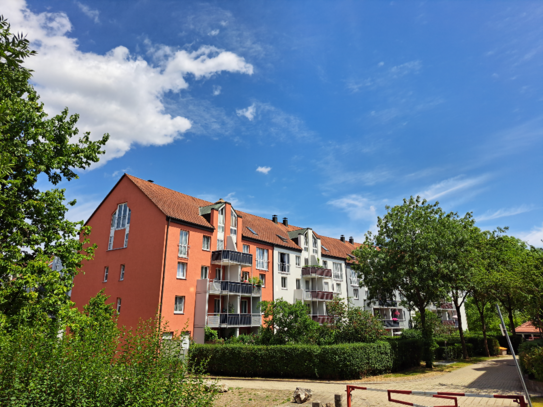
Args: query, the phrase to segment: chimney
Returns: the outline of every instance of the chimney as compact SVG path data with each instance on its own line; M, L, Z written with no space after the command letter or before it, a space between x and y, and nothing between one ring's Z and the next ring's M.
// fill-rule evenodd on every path
M154 183L154 181L152 180L148 180L148 182Z
M283 218L283 222L284 226L287 226L288 228L288 220L285 216L285 218Z
M349 239L349 243L352 244L354 244L354 238L351 236Z
M272 217L272 221L277 224L278 223L278 219L277 215L273 215Z
M343 242L345 242L345 236L343 235L341 235L340 240Z

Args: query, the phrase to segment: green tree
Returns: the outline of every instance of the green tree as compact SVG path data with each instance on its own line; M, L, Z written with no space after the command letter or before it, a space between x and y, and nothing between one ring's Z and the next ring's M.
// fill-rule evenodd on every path
M471 215L467 214L464 218L459 218L456 213L446 213L439 207L439 203L428 204L426 200L412 197L404 200L402 205L387 208L387 212L384 217L377 217L377 234L367 233L363 244L353 252L357 260L353 267L358 272L362 282L369 290L370 299L382 299L392 298L396 290L400 293L403 305L420 312L424 336L424 358L427 367L433 367L433 355L432 348L434 343L432 330L427 328L425 318L425 310L429 305L437 303L448 297L451 288L449 275L457 268L456 259L448 251L457 244L458 234L453 232L458 224L469 226L472 222Z
M296 301L293 305L282 299L278 299L274 301L261 301L261 307L263 308L264 320L264 324L261 334L261 343L270 344L306 343L311 341L316 337L315 333L319 328L319 324L311 319L306 306L302 301Z
M78 133L76 126L78 115L68 115L68 108L53 117L48 117L36 92L30 83L31 71L23 67L23 61L36 53L29 48L29 42L21 35L12 35L8 21L0 16L0 239L0 324L10 326L22 322L36 323L40 318L57 314L70 303L66 294L72 287L73 277L81 266L81 262L92 257L94 246L85 246L90 229L81 222L71 222L65 219L67 207L75 205L75 201L66 202L64 189L40 190L37 186L38 179L57 185L62 181L68 181L79 178L76 171L87 168L97 161L108 138L107 134L97 141L91 141L89 132L78 139L73 139ZM55 256L62 262L64 269L61 273L52 270L49 265Z

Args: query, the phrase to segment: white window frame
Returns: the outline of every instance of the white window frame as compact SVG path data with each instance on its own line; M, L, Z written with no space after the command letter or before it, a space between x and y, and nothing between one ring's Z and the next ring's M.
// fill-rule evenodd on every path
M341 281L343 281L343 274L342 263L333 262L333 276L334 280Z
M278 262L279 270L279 272L282 273L289 274L290 272L290 255L289 253L279 252L278 255L279 264ZM286 261L282 262L281 261L282 257Z
M243 253L250 253L250 246L245 244L243 244Z
M180 230L179 247L178 257L187 258L189 257L189 232L184 230Z
M215 298L214 301L214 313L216 314L220 313L221 309L221 300L219 298Z
M318 244L317 240L314 235L312 239L313 248L313 252L314 254L318 254Z
M248 314L249 312L249 301L245 299L242 299L240 302L240 314ZM246 305L246 309L244 313L243 311L243 303L247 304Z
M262 287L265 287L266 275L264 274L259 274L259 278L261 282Z
M304 251L308 252L308 237L306 233L304 236L303 234L303 239Z
M224 250L224 239L217 239L217 250Z
M250 275L250 273L246 271L243 271L242 274L242 281L249 281Z
M222 269L220 268L215 268L215 280L221 280L222 278Z
M300 267L301 265L301 256L299 256L297 255L295 260L296 264L296 267Z
M263 270L267 271L268 269L268 250L266 249L258 248L257 246L256 251L256 255L257 253L256 260L256 268L260 270Z
M286 276L282 276L281 279L281 287L283 290L287 290L288 288L288 281Z
M125 266L123 263L121 266L120 276L119 280L122 281L124 280L125 270Z
M117 299L116 310L117 314L120 314L121 308L121 299L119 296Z
M179 279L186 279L187 273L187 266L188 266L186 262L178 262L176 278Z
M174 310L174 314L184 314L185 296L175 296Z
M202 244L202 250L209 251L210 251L211 243L211 237L209 236L204 235L203 237Z
M301 279L296 279L296 289L301 289Z
M124 247L125 249L127 246L128 241L129 235L128 229L125 234Z
M237 215L232 207L231 209L231 213L230 230L230 235L233 236L237 236L237 220L238 222Z
M341 283L337 283L335 284L337 293L340 294L341 292Z
M327 260L323 260L323 266L324 268L328 268L328 261Z
M209 267L207 266L201 266L201 279L208 279L209 275Z
M323 281L323 291L328 292L330 291L329 286L329 282L325 281L324 283Z
M103 282L107 282L108 280L109 268L107 265L104 270L104 277Z
M304 266L308 266L309 264L309 259L308 258L304 258Z
M357 288L353 288L353 295L354 299L358 300L359 298L359 289Z
M223 233L224 235L225 219L225 205L218 210L218 224L219 228L218 229L219 233Z

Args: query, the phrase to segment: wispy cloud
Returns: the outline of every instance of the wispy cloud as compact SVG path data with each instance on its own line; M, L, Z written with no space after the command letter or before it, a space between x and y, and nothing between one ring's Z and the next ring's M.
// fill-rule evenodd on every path
M361 79L352 79L347 81L347 88L354 93L358 92L366 88L369 89L375 89L379 87L391 85L389 84L394 81L405 76L413 74L418 74L422 69L422 62L419 60L414 60L383 70L384 64L378 64L380 70L367 78Z
M479 186L489 179L489 175L483 175L478 177L466 178L463 176L459 176L453 177L432 185L425 190L419 192L414 196L420 196L429 201L437 199L447 195L451 195L471 189Z
M210 36L214 36L218 35L220 31L219 29L216 29L211 31L207 34Z
M517 233L517 236L522 240L527 242L532 245L536 247L543 247L543 222L541 226L542 227L535 227L530 231Z
M511 208L503 208L493 212L492 211L488 211L481 216L475 217L477 221L481 222L489 220L496 219L504 217L512 216L531 211L535 207L526 205L520 205L522 206Z
M221 91L221 86L213 86L213 96L217 96L220 95Z
M341 198L329 201L326 203L346 212L351 219L356 220L376 220L377 213L375 204L368 199L356 194L352 194Z
M259 166L256 170L256 171L264 174L268 174L271 169L272 169L271 167L263 166Z
M509 155L523 151L527 149L532 149L537 145L541 146L543 143L543 116L539 116L516 126L504 130L492 135L486 143L480 148L486 152L484 156L488 159L494 159L502 156Z
M117 170L112 173L111 176L111 177L115 178L120 175L126 173L132 169L129 167L126 168L121 170Z
M90 18L96 23L99 23L99 12L100 11L91 9L90 7L78 1L75 1L75 4L79 7L82 12Z
M238 116L242 116L246 117L249 121L253 120L256 114L256 107L254 103L248 107L244 109L237 109L236 112Z

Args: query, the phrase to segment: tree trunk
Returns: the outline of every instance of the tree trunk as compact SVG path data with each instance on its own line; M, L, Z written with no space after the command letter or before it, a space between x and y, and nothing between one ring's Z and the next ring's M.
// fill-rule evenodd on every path
M460 310L460 305L457 303L459 302L457 297L454 298L454 303L457 314L458 328L462 346L463 354L464 359L469 359L469 354L468 356L462 325L462 320Z
M510 324L512 333L512 335L516 335L515 326L513 316L513 312L510 300L508 297L508 304L507 308L509 319Z
M423 345L423 357L426 364L426 368L433 369L433 358L431 354L433 351L431 348L432 341L431 338L432 337L429 333L429 328L425 325L427 325L425 311L426 313L426 309L423 305L423 307L419 307L419 311L421 318L422 329Z
M490 353L489 351L486 333L486 327L484 313L484 306L483 304L480 308L480 304L474 297L475 303L475 304L480 315L481 321L484 340L485 350L488 357L490 357Z

